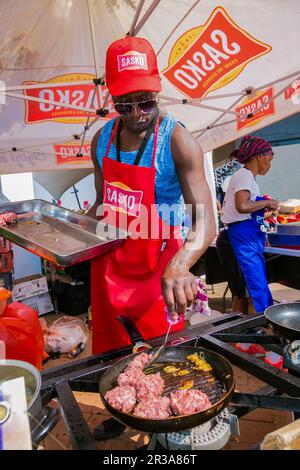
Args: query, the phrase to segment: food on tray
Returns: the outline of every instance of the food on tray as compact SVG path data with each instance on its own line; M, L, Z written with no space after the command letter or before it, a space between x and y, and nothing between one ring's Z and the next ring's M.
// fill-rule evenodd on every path
M136 389L132 386L118 386L113 389L109 391L105 394L105 398L111 406L123 412L128 413L132 411L136 403Z
M4 227L5 226L8 224L16 223L17 221L17 214L13 212L5 212L0 214L0 227Z
M209 363L208 363L201 357L196 353L193 354L188 356L187 355L187 359L191 361L196 367L196 369L204 371L211 371L212 369L212 368Z
M198 390L178 390L170 394L171 407L175 415L185 415L203 411L212 406L212 405L206 394Z
M300 213L300 199L288 199L287 201L283 202L280 203L280 208L279 206L278 212L282 214L295 214Z
M170 399L165 396L157 396L151 395L146 397L141 401L137 405L134 410L133 414L140 417L144 418L153 419L163 419L167 418L171 416Z

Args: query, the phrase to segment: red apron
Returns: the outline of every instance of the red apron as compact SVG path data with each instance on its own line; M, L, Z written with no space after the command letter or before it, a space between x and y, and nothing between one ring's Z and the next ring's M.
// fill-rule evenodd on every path
M94 354L131 345L130 336L117 318L119 316L126 316L135 324L145 340L165 334L168 327L165 312L165 303L161 293L161 277L168 263L182 245L183 241L180 236L180 228L167 225L160 217L155 207L155 160L158 132L158 119L155 129L152 159L152 164L150 168L126 164L108 158L109 150L118 126L115 126L110 138L103 161L102 169L104 182L103 195L103 203L106 213L105 220L116 226L130 230L130 224L134 223L137 227L142 215L144 206L147 210L148 227L160 226L156 239L147 238L126 239L121 247L105 255L99 256L91 261L91 299L92 321L92 350ZM173 331L182 330L184 325L183 319L173 327ZM122 214L126 211L127 215L126 228L122 222ZM166 237L169 232L170 236Z

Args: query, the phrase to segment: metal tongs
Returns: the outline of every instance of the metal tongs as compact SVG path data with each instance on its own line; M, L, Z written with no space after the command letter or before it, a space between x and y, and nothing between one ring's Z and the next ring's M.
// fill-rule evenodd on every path
M160 348L155 352L153 356L143 369L143 371L147 370L158 358L165 347L165 346L167 342L170 331L174 323L172 323L170 322L165 338L164 342Z

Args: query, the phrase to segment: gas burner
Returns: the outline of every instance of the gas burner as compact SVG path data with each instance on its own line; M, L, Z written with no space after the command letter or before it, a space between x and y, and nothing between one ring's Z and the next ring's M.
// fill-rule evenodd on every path
M297 376L298 377L300 377L300 340L296 340L291 343L285 346L283 354L284 360L284 367L288 368L290 372Z
M231 434L239 435L238 421L236 416L230 414L228 409L224 409L216 418L202 425L195 428L180 432L161 434L157 434L156 437L160 445L169 450L217 450L222 448L226 445L230 438Z
M291 359L294 365L300 366L300 340L296 340L292 342L289 348L289 351Z

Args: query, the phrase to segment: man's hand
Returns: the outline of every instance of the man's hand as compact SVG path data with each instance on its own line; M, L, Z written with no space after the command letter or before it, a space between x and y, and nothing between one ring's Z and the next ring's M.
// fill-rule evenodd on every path
M186 308L192 304L193 300L197 294L197 285L196 280L193 274L191 274L187 268L173 266L171 262L164 271L162 278L162 293L166 303L168 310L169 317L174 321L178 320L180 314L185 312Z

